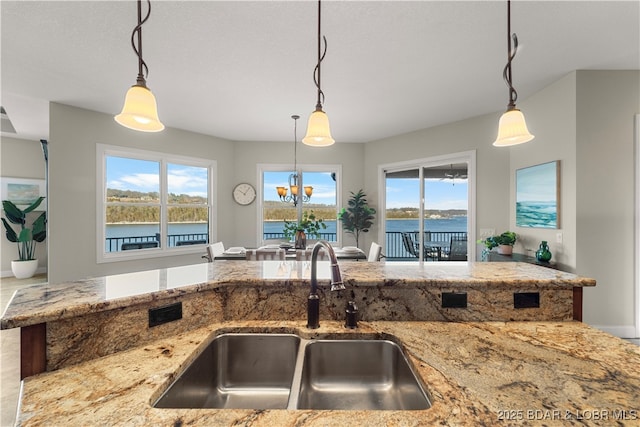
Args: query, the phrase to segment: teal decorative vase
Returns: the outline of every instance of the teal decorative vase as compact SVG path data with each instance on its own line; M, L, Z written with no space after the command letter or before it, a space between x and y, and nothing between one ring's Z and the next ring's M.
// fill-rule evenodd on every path
M552 254L549 249L547 242L548 241L542 241L538 249L535 254L537 260L543 262L547 262L552 258Z

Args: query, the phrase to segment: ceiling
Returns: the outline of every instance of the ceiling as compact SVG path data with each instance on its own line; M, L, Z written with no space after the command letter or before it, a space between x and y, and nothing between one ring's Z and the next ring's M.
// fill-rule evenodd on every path
M326 96L324 108L330 118L333 135L337 142L366 142L489 113L504 111L509 97L501 74L507 57L506 1L326 1L322 3L322 31L328 40L328 51L322 65L322 88ZM300 114L305 122L315 106L316 92L312 76L316 60L317 2L311 1L153 1L150 19L143 27L143 54L149 67L148 86L156 95L160 118L167 126L238 141L287 141L292 139L292 114ZM31 139L48 138L48 101L52 101L111 114L120 112L127 88L135 83L138 62L130 46L131 31L138 21L134 1L1 1L1 103L17 132L17 137ZM640 69L640 1L518 1L512 2L512 29L520 39L520 49L513 63L514 83L521 101L574 70L619 69Z

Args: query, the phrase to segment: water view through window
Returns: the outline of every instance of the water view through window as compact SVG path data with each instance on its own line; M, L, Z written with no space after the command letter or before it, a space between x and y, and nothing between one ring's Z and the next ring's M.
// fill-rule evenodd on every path
M162 189L161 178L163 166L161 161L139 159L114 156L105 156L106 173L105 252L116 252L124 250L181 246L187 244L203 244L208 243L210 215L208 184L209 178L209 171L207 167L194 166L168 162L163 165L166 172L166 189ZM163 215L165 216L166 232L161 227Z

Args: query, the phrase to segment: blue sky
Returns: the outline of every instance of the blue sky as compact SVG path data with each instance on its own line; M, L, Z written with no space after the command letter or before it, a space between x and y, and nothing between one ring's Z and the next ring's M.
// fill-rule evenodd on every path
M107 161L107 188L145 192L159 192L159 162L108 156ZM168 174L168 192L176 194L183 194L206 197L207 193L207 168L189 166L174 164L168 164L167 170Z
M450 209L467 209L467 197L468 185L467 180L455 179L437 180L427 179L425 186L425 208L445 210ZM386 207L389 209L393 208L410 207L418 208L419 202L419 178L394 178L386 180L386 190L387 194Z
M107 188L138 191L142 192L159 191L159 162L122 158L110 156L107 159ZM426 209L467 209L467 180L426 180ZM207 196L207 168L168 164L169 193ZM387 208L418 207L419 180L415 178L406 178L402 179L387 179ZM311 185L313 189L312 202L331 205L336 203L335 184L329 172L306 172L304 185ZM289 172L265 172L265 200L279 200L276 190L277 185L288 187Z

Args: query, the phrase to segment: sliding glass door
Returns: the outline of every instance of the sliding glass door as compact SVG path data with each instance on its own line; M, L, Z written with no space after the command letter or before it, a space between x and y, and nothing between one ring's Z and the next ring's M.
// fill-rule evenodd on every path
M424 159L381 167L384 185L384 207L381 211L380 220L384 235L386 261L418 260L423 261L466 261L475 255L474 245L468 243L473 240L474 231L473 187L471 177L474 170L475 152L429 159Z

